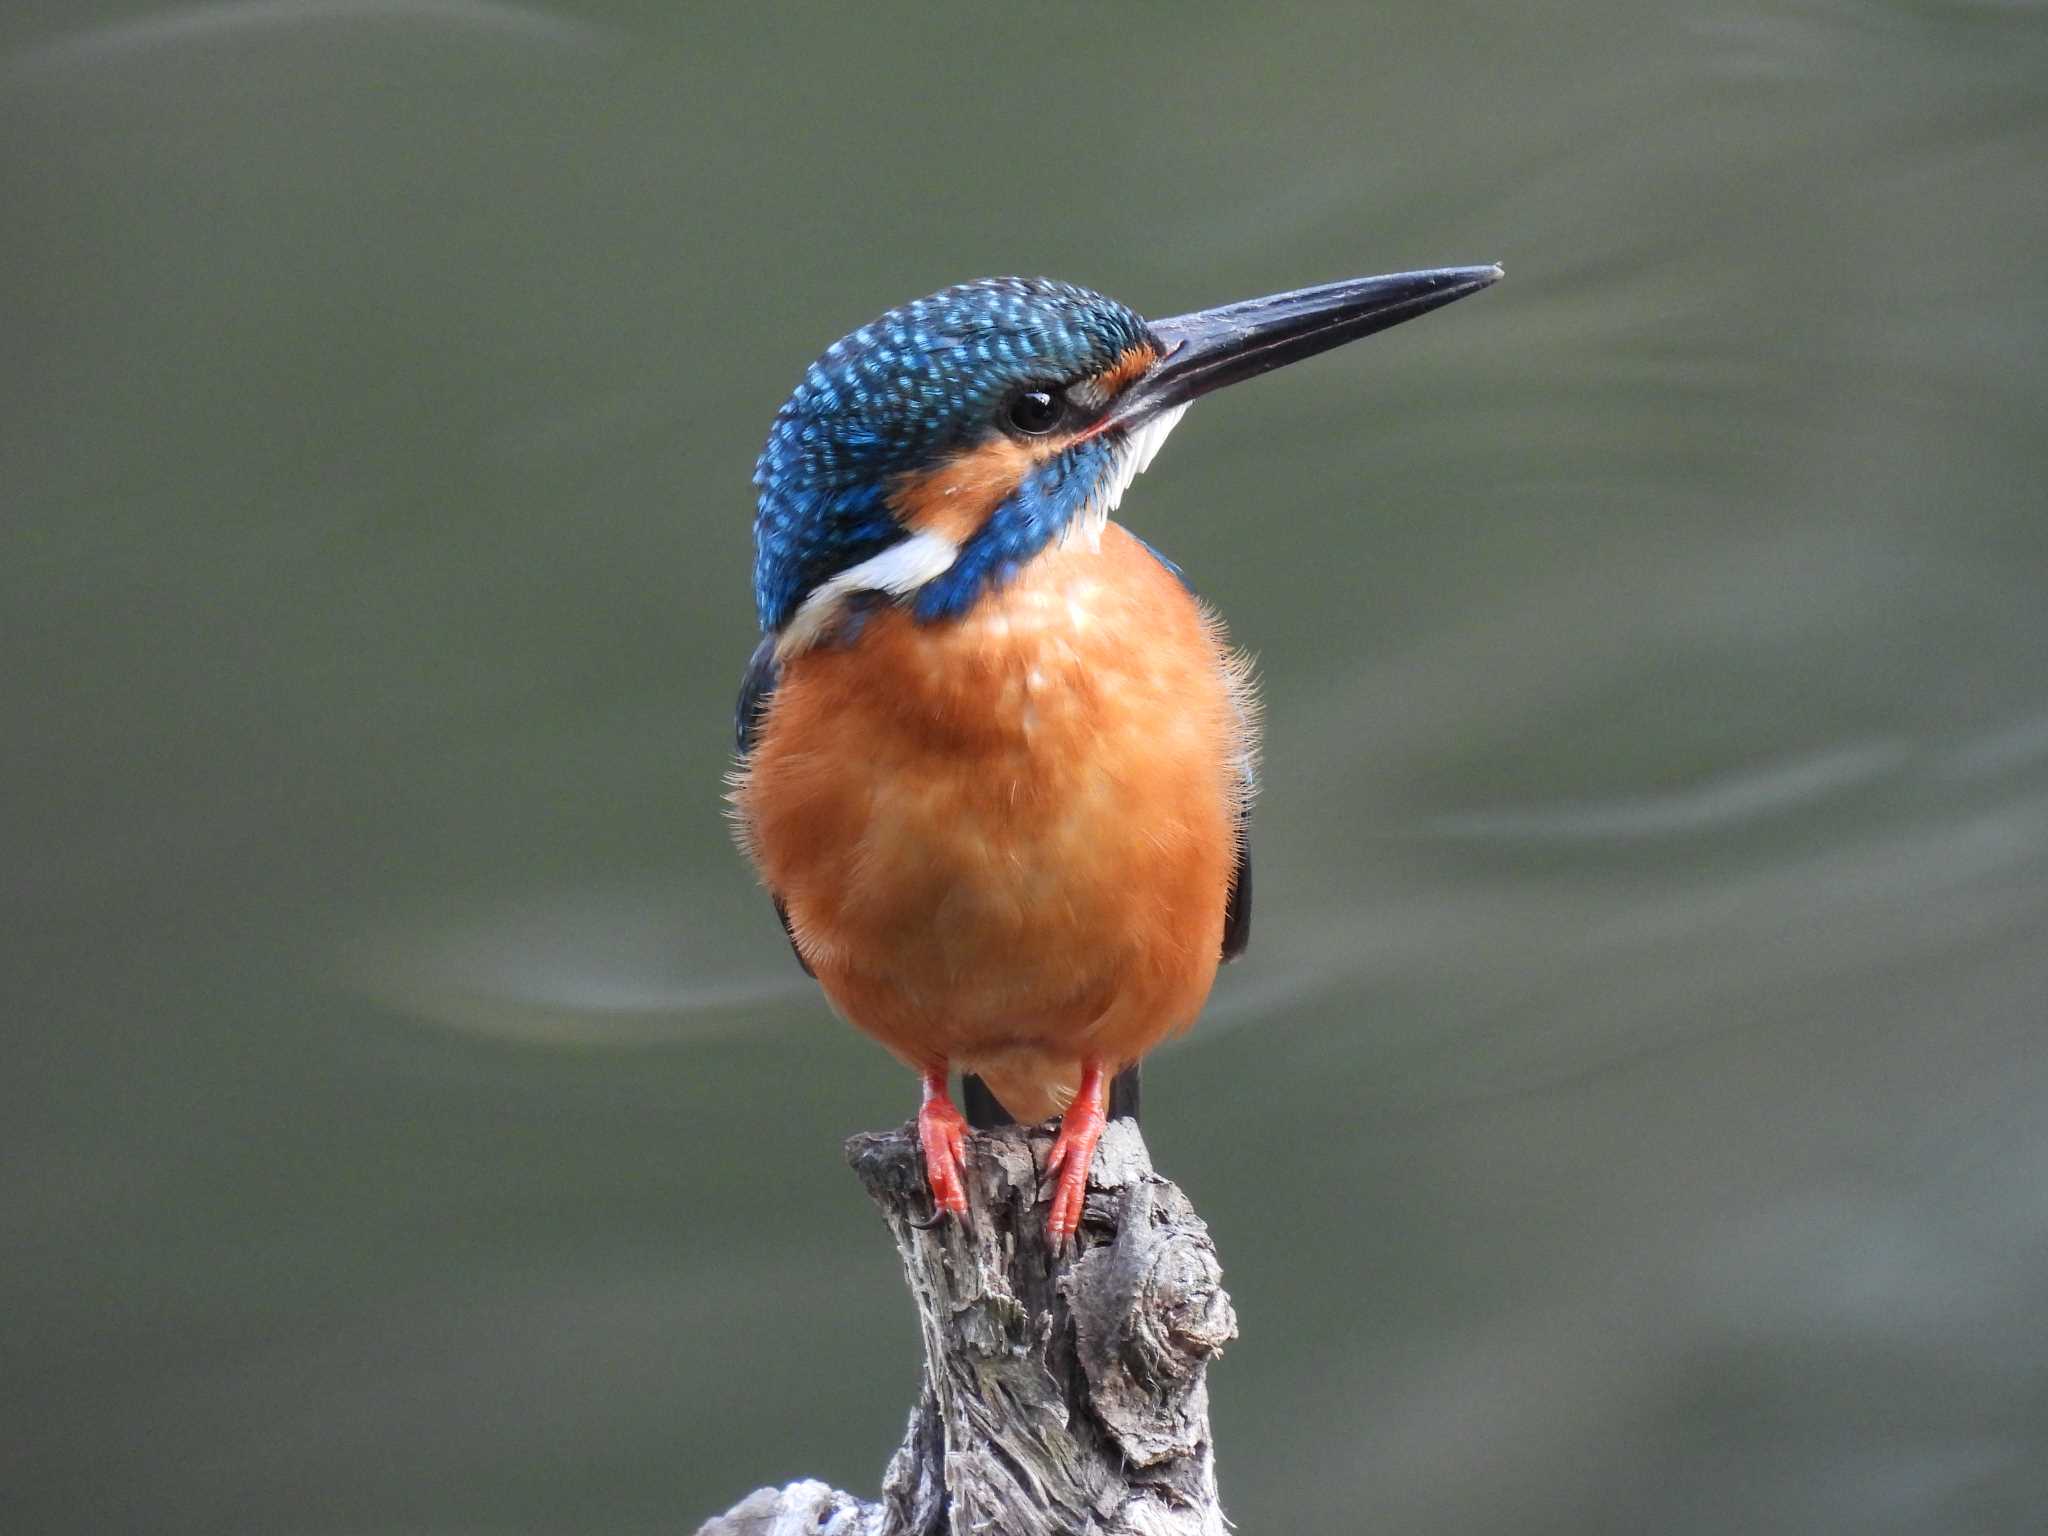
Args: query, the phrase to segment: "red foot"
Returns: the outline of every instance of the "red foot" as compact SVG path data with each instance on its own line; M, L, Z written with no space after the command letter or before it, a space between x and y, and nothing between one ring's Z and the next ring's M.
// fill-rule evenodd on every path
M918 1133L924 1157L928 1183L936 1208L964 1219L969 1209L966 1191L964 1153L967 1125L948 1093L945 1068L923 1073L923 1098L917 1118Z
M1086 1187L1093 1156L1106 1124L1106 1079L1100 1062L1084 1062L1082 1079L1075 1098L1062 1117L1060 1127L1046 1162L1046 1176L1057 1178L1047 1224L1054 1251L1063 1253L1080 1226L1085 1204Z

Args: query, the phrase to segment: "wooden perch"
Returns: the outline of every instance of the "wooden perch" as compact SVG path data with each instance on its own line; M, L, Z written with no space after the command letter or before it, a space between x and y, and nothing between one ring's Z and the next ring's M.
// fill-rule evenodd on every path
M1037 1178L1052 1140L1050 1130L1012 1127L974 1134L968 1148L972 1229L949 1219L927 1228L932 1212L915 1135L909 1129L852 1137L846 1154L894 1236L918 1313L926 1356L922 1390L877 1501L865 1502L811 1480L759 1491L699 1528L699 1536L1222 1536L1226 1529L1215 1489L1205 1381L1207 1363L1236 1332L1209 1232L1176 1186L1156 1175L1135 1122L1111 1122L1095 1158L1077 1258L1056 1263L1047 1243Z

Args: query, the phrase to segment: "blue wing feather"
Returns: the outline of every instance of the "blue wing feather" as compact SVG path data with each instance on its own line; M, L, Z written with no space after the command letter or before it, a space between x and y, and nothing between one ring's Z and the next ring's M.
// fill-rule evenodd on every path
M775 654L778 635L771 632L764 635L751 656L742 679L735 710L735 741L737 752L743 760L750 753L757 727L779 680L780 667Z
M770 631L757 646L743 675L735 712L735 738L737 752L743 762L750 752L759 723L771 700L779 678L780 667L775 655L777 635ZM779 894L771 893L774 909L800 966L807 975L816 975L797 946L784 902Z
M1241 819L1237 862L1227 901L1221 954L1223 962L1227 963L1240 957L1248 947L1251 931L1252 897L1252 867L1248 814Z

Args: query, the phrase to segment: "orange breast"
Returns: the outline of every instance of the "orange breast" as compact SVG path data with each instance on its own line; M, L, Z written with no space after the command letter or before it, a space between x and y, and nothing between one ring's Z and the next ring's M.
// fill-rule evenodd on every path
M751 854L787 908L798 943L836 1008L915 1065L945 1060L983 1074L1014 1115L1032 1121L1065 1106L1084 1055L1119 1067L1193 1020L1213 983L1235 850L1250 732L1245 666L1227 650L1218 624L1133 537L1112 523L1096 548L1051 548L959 622L920 626L896 606L874 612L851 645L811 651L788 662L735 797Z

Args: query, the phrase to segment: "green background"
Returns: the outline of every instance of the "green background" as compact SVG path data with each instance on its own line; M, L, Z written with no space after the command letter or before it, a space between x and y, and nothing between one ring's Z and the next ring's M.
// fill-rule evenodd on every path
M1702 0L1697 3L818 10L440 0L13 1L0 20L0 1242L0 1525L10 1532L553 1533L687 1531L756 1485L809 1475L872 1492L915 1391L916 1333L887 1240L838 1156L842 1136L906 1116L915 1085L802 979L720 820L732 695L749 648L749 469L774 407L821 346L892 303L996 271L1066 276L1159 314L1357 273L1500 259L1507 282L1442 314L1200 404L1121 514L1184 565L1260 658L1269 718L1255 941L1194 1035L1148 1064L1148 1138L1217 1232L1244 1334L1211 1378L1223 1495L1245 1532L2028 1532L2048 1505L2048 361L2048 12L2040 4Z

